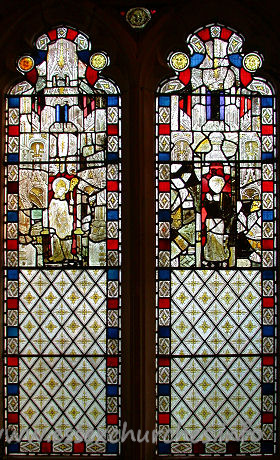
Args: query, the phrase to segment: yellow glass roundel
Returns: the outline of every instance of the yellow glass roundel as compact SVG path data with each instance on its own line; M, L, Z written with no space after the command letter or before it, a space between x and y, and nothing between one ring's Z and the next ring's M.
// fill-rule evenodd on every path
M31 70L34 66L34 60L29 56L24 56L20 58L18 62L18 66L19 70L23 72L27 72Z
M129 23L132 28L136 28L137 29L145 27L148 22L149 22L151 18L151 14L149 10L147 8L139 7L135 7L137 8L132 8L127 12L126 17L127 22Z
M243 60L243 65L245 69L246 70L250 72L254 72L261 67L262 63L262 59L261 58L258 54L254 53L250 53L246 55Z
M175 70L178 71L183 71L188 68L189 64L189 58L185 53L181 52L176 52L171 55L169 59L170 66Z
M106 55L103 53L96 53L92 55L90 59L90 63L91 67L95 70L101 70L105 68L108 64L108 60Z

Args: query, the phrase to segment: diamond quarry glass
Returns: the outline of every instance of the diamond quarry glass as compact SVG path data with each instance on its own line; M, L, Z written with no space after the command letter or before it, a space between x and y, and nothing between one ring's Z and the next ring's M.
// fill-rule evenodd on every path
M120 205L121 99L118 87L98 71L110 62L105 52L91 52L91 44L87 36L75 29L63 26L51 30L37 39L33 55L18 59L18 68L24 75L24 80L12 87L7 95L6 110L5 207L5 238L4 242L5 264L5 409L6 427L11 436L6 445L6 454L88 455L119 454L120 445L112 442L112 434L120 422L120 282L121 246ZM13 440L12 434L18 434L20 440Z
M275 173L275 95L270 83L253 74L262 66L262 58L256 51L245 56L242 52L243 38L232 29L216 24L197 30L186 41L192 53L176 52L169 55L169 64L176 74L159 85L156 101L156 186L157 306L157 419L159 434L158 455L250 455L275 453L276 414L275 397L276 368L275 327L276 302Z

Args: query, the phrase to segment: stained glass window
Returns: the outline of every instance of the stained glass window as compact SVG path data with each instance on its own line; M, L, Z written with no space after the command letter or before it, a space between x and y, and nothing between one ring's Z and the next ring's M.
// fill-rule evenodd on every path
M275 96L271 85L258 75L263 56L255 52L243 53L244 38L232 29L214 24L199 30L187 38L188 52L174 51L169 57L169 64L176 75L163 81L158 90L156 102L157 264L157 419L160 436L157 453L173 455L254 455L275 453L276 431L275 384L276 380L275 315L276 311L275 172Z
M106 52L91 51L91 43L86 35L70 27L61 26L48 31L36 40L33 53L18 59L18 70L25 76L8 92L6 106L6 133L5 188L6 192L4 253L5 257L5 421L10 437L7 447L7 454L41 454L54 455L69 454L106 455L119 453L119 445L112 442L112 431L120 424L120 349L119 340L120 312L120 203L121 98L119 90L115 83L102 75L102 70L110 63Z

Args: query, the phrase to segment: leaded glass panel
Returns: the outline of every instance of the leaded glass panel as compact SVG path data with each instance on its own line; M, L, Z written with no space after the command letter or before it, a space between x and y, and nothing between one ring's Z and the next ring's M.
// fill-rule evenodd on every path
M275 384L276 380L275 316L276 312L275 161L275 96L270 84L255 74L262 65L262 57L256 52L245 55L242 51L243 38L232 29L215 24L199 30L188 38L189 53L175 52L169 56L169 64L177 75L162 82L158 90L156 102L157 266L157 416L160 439L158 446L158 454L240 455L273 454L275 450L276 432Z
M10 89L7 98L6 108L5 209L5 355L5 385L6 425L11 436L7 446L7 454L88 455L119 454L119 445L112 442L112 433L120 424L120 311L120 269L121 257L120 198L121 101L119 89L111 80L102 76L102 69L110 63L106 52L91 52L91 44L87 36L72 28L64 26L50 30L36 40L33 55L25 55L18 60L18 69L26 77Z

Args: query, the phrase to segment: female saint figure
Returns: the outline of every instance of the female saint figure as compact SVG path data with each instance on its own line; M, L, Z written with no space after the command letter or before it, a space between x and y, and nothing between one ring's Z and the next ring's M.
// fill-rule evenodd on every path
M206 194L203 203L203 209L206 234L204 249L204 257L206 261L213 262L223 262L229 259L230 253L228 246L228 237L226 221L226 215L230 206L228 193L224 196L223 191L226 183L225 178L221 175L213 175L208 181L209 190Z

